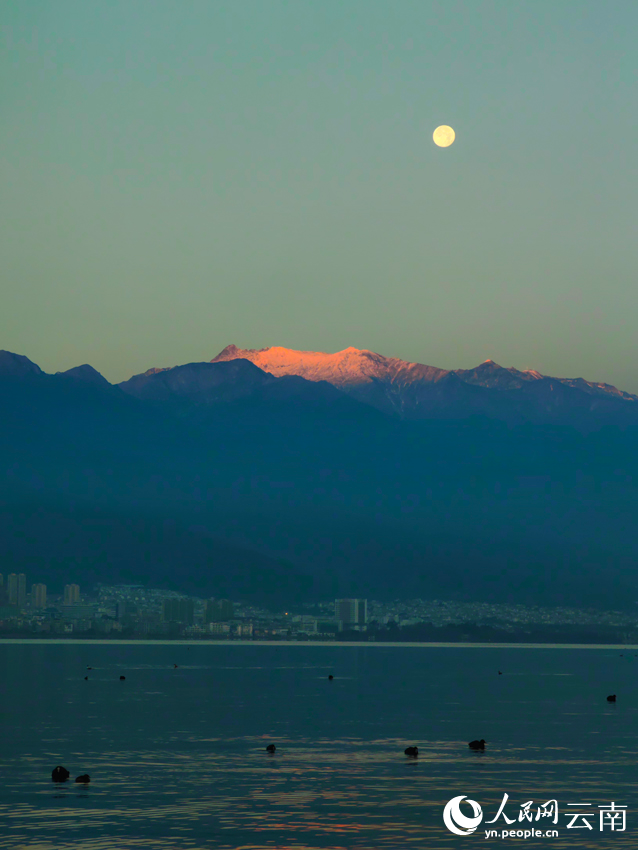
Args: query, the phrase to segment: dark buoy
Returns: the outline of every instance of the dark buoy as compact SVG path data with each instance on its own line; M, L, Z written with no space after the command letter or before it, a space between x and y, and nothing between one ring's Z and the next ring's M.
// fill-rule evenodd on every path
M68 770L62 766L56 766L52 772L52 782L63 782L67 781L70 775Z
M276 750L276 746L273 744L269 744L266 748L267 752L270 753L274 753Z
M469 742L469 747L474 750L484 750L486 741L483 739L479 740L476 740Z
M328 678L331 682L334 678L334 677L331 673L328 677Z
M90 677L86 676L84 678L85 681L88 681L88 678Z
M607 696L607 701L615 703L616 701L616 694Z
M81 783L86 784L90 783L90 775L88 774L84 774L79 776L75 778L75 783Z
M409 746L404 751L405 755L412 757L417 757L418 755L418 748L415 746Z
M125 680L125 676L123 675L122 674L119 678L121 679L119 680Z

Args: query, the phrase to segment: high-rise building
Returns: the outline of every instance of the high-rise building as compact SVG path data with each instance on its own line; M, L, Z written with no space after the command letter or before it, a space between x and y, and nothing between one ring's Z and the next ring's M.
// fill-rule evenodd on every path
M32 585L31 598L31 603L33 607L38 609L45 608L47 603L47 587L43 584L39 583Z
M353 627L364 627L367 623L367 599L337 599L335 602L335 620L342 621L344 628Z
M218 622L223 622L233 619L234 615L234 607L232 601L225 599L211 599L206 602L205 617L205 623Z
M8 599L9 605L15 605L19 608L23 608L26 598L26 577L24 573L16 574L13 573L8 575Z
M80 589L79 585L75 584L70 584L64 586L64 605L70 605L79 604L80 600Z
M194 600L186 598L170 598L163 601L163 616L164 622L174 622L183 624L192 625L194 621Z

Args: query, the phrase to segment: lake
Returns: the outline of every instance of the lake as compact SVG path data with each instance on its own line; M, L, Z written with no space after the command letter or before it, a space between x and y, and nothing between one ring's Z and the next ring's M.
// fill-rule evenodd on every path
M0 760L0 848L39 850L101 850L147 848L155 850L220 850L388 848L444 848L510 843L533 847L634 847L638 842L638 648L302 644L19 642L0 642L2 756ZM483 820L472 835L450 833L441 817L447 801L462 794L482 806ZM52 784L50 771L61 763L75 776L89 772L91 785ZM485 837L493 829L558 830L558 837ZM485 824L495 816L506 793L505 813L514 823ZM620 832L621 816L602 808L611 803L626 807L626 830ZM556 799L558 824L553 823L551 807L536 820L541 805ZM485 752L469 750L468 741L485 738ZM406 758L403 750L414 743L419 749L418 759ZM572 815L590 813L567 829ZM461 803L461 814L472 816L471 804ZM529 822L520 806L530 801ZM273 756L265 751L269 743L277 745Z

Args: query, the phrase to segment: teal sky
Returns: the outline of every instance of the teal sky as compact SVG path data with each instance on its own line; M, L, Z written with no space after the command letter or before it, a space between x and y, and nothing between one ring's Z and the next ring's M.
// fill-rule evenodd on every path
M113 382L149 368L213 358L228 343L254 348L272 345L331 351L353 346L446 368L471 367L486 359L556 375L605 380L638 392L636 321L638 314L638 2L570 0L466 2L418 0L107 0L5 0L0 6L0 240L2 279L0 347L26 355L50 372L89 362ZM435 147L431 132L441 123L456 130L456 142L449 150Z

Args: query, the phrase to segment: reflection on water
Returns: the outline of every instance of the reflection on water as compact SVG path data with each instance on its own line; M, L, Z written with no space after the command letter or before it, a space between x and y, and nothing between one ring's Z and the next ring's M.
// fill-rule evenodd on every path
M448 799L461 793L479 801L488 819L495 814L506 791L514 816L523 802L557 799L564 813L571 802L616 803L628 805L626 833L567 831L563 814L558 840L526 840L525 846L596 848L635 846L637 828L638 684L615 650L504 650L512 674L497 675L504 666L503 650L466 648L296 647L57 645L1 645L3 750L0 765L0 848L35 850L126 848L252 850L346 850L350 848L444 848L486 840L482 827L472 838L458 838L444 828L441 812ZM91 773L91 785L52 784L49 771L59 762L77 774ZM469 751L466 742L479 736L488 740L485 752ZM402 751L413 742L419 746L419 759L407 759ZM329 668L335 673L332 683L317 673ZM618 693L618 703L606 704L607 693ZM277 745L275 754L265 752L268 742Z

